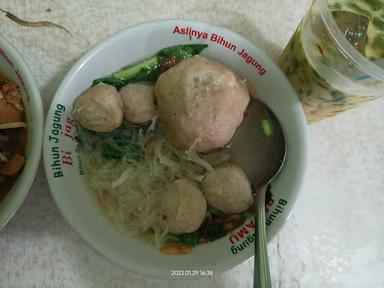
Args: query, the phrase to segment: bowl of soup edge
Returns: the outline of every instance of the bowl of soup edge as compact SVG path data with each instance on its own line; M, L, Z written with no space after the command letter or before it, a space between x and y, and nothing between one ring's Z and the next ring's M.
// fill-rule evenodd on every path
M38 169L41 153L43 135L44 115L42 102L38 88L30 70L21 56L17 51L7 40L0 36L0 70L6 78L15 82L18 86L22 98L25 111L27 126L26 161L22 171L18 176L12 187L5 197L0 203L0 229L5 226L15 213L22 203L28 193Z
M203 51L202 55L219 61L237 72L240 76L245 77L255 85L259 96L274 112L281 122L287 141L287 163L272 188L273 200L268 207L267 219L269 240L273 238L283 226L291 212L301 187L305 172L307 140L305 118L299 101L295 92L289 82L278 68L266 55L247 40L229 30L202 22L183 20L165 20L141 24L116 34L98 44L82 57L70 70L59 87L49 109L45 129L43 153L46 172L51 192L62 214L76 232L98 252L117 264L130 270L141 274L164 278L173 278L172 270L211 270L215 273L225 271L244 261L253 255L252 238L254 223L249 219L238 229L231 234L213 242L195 247L192 253L187 255L170 256L162 254L156 248L133 236L122 235L108 220L97 205L87 186L85 178L82 172L72 126L68 125L69 137L54 131L55 127L63 129L73 120L71 113L73 103L77 96L91 85L92 80L106 75L124 66L153 55L161 49L172 45L193 43L208 44L208 48ZM70 165L63 165L55 171L51 166L55 156L53 151L63 151L74 156ZM198 37L199 33L206 33L206 37ZM184 277L189 277L194 275L177 275ZM54 133L59 135L56 139Z

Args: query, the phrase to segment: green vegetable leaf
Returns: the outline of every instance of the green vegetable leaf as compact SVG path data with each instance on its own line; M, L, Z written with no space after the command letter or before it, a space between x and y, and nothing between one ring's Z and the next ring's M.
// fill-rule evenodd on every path
M374 11L378 11L384 7L384 3L383 3L379 0L365 0L365 1Z
M384 31L384 21L379 18L375 17L374 17L372 21L372 22L379 30Z
M384 43L384 36L378 35L380 36L376 36L373 41L372 47L376 49L381 49L379 50L383 51ZM384 58L384 53L382 53L381 57Z
M212 215L216 216L220 216L223 215L223 212L222 212L218 209L214 207L210 207L207 209Z
M96 133L87 129L83 128L79 123L76 127L76 131L75 138L81 149L85 151L91 151L95 149L96 145L100 140Z
M134 79L143 69L145 70L149 70L155 68L159 63L159 62L156 56L150 58L135 64L124 67L118 71L112 74L113 77L118 78L123 80L127 80Z
M89 152L100 149L104 158L119 160L125 157L126 159L133 160L139 160L143 158L144 154L144 140L139 138L139 130L142 128L126 123L123 124L123 125L109 133L97 133L86 129L78 125L76 138L81 148Z
M197 231L195 231L191 233L181 234L180 237L181 241L187 245L187 246L192 247L196 246L198 242L198 236Z
M369 18L371 17L371 13L370 12L366 10L361 8L361 7L354 3L348 3L348 6L354 10L359 14L365 16Z
M176 242L180 242L181 240L179 236L171 233L168 233L167 236L167 241Z
M191 45L181 45L173 46L165 48L158 52L157 57L159 62L160 62L169 57L175 57L179 60L183 60L192 57L192 56L200 54L201 51L207 47L209 46L205 44L193 44Z
M250 218L254 216L255 215L247 211L246 211L244 212L243 213L243 217L246 219Z
M173 58L178 61L180 61L198 54L209 45L193 44L187 45L178 45L165 48L159 51L156 55L136 63L124 67L108 76L93 80L93 86L101 82L115 86L118 89L130 83L145 81L155 82L161 73L161 63L168 58Z
M335 4L329 5L329 8L332 10L339 10L343 7L340 6L342 5L338 3L333 3Z

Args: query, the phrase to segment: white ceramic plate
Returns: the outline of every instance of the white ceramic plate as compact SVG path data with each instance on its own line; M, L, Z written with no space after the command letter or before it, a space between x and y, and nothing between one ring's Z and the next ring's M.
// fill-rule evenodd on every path
M279 119L283 127L288 148L286 164L273 186L273 202L269 203L267 219L269 239L273 238L282 227L290 213L300 189L305 169L306 149L306 129L304 115L299 101L289 82L270 59L247 40L228 30L201 22L177 20L169 20L146 23L132 27L127 30L114 35L96 46L79 60L69 72L58 89L47 116L44 140L44 161L50 189L61 212L70 224L94 249L114 262L135 272L147 275L163 278L196 275L202 276L206 271L216 273L229 269L249 258L253 255L253 221L247 220L244 225L229 235L213 242L195 247L190 255L169 256L162 254L154 247L133 236L129 237L123 235L109 222L95 203L95 199L89 190L78 161L79 157L73 137L74 130L71 112L73 103L77 96L90 86L93 79L106 75L124 66L153 55L163 48L177 44L196 43L205 43L209 45L201 55L223 62L256 86L259 97L270 106ZM239 54L246 52L249 58L244 58Z

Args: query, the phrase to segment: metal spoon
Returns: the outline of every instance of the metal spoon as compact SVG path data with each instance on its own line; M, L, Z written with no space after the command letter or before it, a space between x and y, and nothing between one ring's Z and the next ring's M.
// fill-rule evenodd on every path
M266 192L268 184L272 182L280 171L284 163L286 152L286 146L283 132L279 122L271 110L260 100L254 99L248 108L246 115L243 122L236 133L231 146L233 160L238 166L242 168L250 180L256 190L257 216L257 229L255 233L256 238L255 245L254 270L254 287L263 288L271 287L271 283L267 247L267 242L265 214L265 202Z

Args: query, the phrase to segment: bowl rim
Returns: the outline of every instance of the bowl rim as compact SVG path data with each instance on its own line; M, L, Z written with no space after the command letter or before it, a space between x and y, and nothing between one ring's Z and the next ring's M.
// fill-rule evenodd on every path
M255 47L277 68L277 64L270 59L267 55L248 40L239 34L221 26L202 21L186 19L168 19L164 20L157 20L142 22L115 33L109 36L92 46L84 55L80 57L67 73L63 79L55 94L47 115L51 115L56 96L62 94L68 83L72 81L79 70L98 52L102 50L111 43L123 37L132 30L148 25L162 24L167 25L171 23L179 22L195 24L203 24L212 28L216 28L227 33L235 35L240 38L245 42ZM134 263L129 265L120 259L115 259L101 248L104 247L97 241L90 241L90 238L83 232L73 226L72 222L66 214L64 206L60 204L54 191L53 177L49 177L49 167L44 165L49 187L52 195L59 210L65 219L76 232L95 252L104 257L109 261L133 272L147 276L161 278L169 278L156 271L148 269L147 271L140 270L141 266ZM308 138L307 133L307 128L305 121L304 113L302 111L301 119L303 124L301 133L302 139L302 152L299 161L303 168L301 172L300 180L298 185L298 189L292 192L291 197L293 203L282 223L278 230L268 234L268 240L271 241L276 235L283 228L291 214L302 186L306 170ZM216 264L217 268L216 272L222 272L232 268L251 257L245 254L241 260L236 263L220 263ZM297 95L289 81L280 70L276 68L284 79L285 84L289 87L294 94ZM48 162L47 141L43 142L44 164ZM44 131L48 134L48 121L46 121ZM302 109L301 104L299 109Z
M44 111L41 96L36 82L28 65L14 46L10 44L8 40L1 36L0 37L0 44L10 57L15 66L15 67L22 77L29 95L29 107L31 118L27 120L34 123L33 134L27 138L30 142L30 148L26 162L22 172L18 177L15 183L2 202L0 213L0 230L4 228L20 207L28 193L33 182L39 167L42 150L44 119ZM29 128L27 134L31 134ZM6 200L7 204L3 204ZM15 187L17 184L17 190Z
M356 49L346 38L338 26L332 14L332 12L328 4L327 0L317 0L312 3L307 17L310 17L310 15L314 9L318 9L320 15L329 34L335 43L337 48L355 65L364 73L378 80L383 81L384 79L384 68L381 67L368 59L356 50Z

